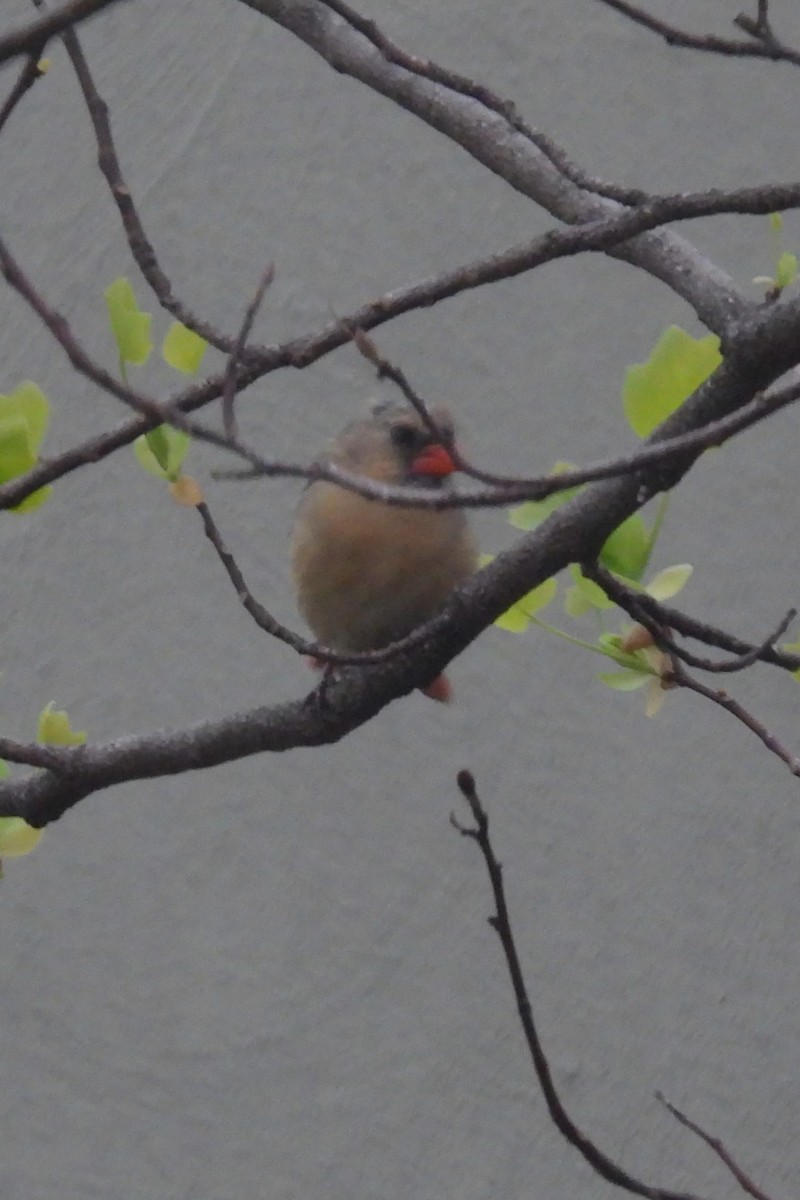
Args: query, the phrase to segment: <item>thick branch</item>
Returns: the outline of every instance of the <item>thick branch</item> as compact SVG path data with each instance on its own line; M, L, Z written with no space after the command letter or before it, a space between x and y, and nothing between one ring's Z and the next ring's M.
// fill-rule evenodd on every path
M286 28L325 59L337 71L351 76L401 106L454 141L494 173L563 221L574 223L596 220L620 210L617 205L575 185L552 161L502 115L472 98L388 61L379 48L319 0L241 0L246 4ZM747 307L747 300L729 277L680 237L669 231L658 231L614 249L613 254L644 269L683 297L710 329L720 332Z
M35 21L0 37L0 63L13 57L28 53L41 54L48 40L112 4L121 2L121 0L72 0Z
M20 815L36 825L47 824L90 793L120 782L207 767L254 753L333 743L371 718L393 699L427 683L516 600L573 561L593 561L610 532L641 504L642 487L663 485L663 472L645 471L636 476L597 483L556 511L545 523L502 554L455 593L444 610L428 623L426 636L416 648L374 668L345 668L326 683L324 700L318 696L199 725L189 730L130 738L95 747L81 747L64 751L63 776L46 773L0 784L0 815ZM797 342L776 318L781 309L771 307L765 320L741 332L735 348L714 375L658 432L665 437L683 433L737 409L792 364L798 353ZM688 455L670 470L672 485L689 469L696 455ZM789 321L791 305L780 315Z

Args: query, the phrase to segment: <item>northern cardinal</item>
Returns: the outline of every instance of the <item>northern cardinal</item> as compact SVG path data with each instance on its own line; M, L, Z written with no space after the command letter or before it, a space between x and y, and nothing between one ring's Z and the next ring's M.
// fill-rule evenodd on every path
M463 511L456 508L439 510L390 506L361 496L327 481L314 481L306 489L298 507L293 533L292 570L300 610L318 640L332 649L347 653L374 650L405 636L443 606L452 590L477 569L476 547ZM397 486L447 488L455 466L451 451L453 431L451 415L441 408L431 413L443 437L437 440L413 408L395 403L377 405L368 417L351 423L331 444L321 460L358 474ZM448 679L441 674L422 690L433 699L445 702L452 697Z

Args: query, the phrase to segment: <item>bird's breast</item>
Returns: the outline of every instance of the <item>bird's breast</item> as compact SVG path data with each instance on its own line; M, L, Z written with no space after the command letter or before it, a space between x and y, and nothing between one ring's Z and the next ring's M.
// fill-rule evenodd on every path
M463 513L458 509L441 510L406 509L374 502L322 480L310 486L300 503L293 536L292 565L300 610L318 639L336 649L355 651L376 648L404 635L443 606L452 590L476 569L475 547Z

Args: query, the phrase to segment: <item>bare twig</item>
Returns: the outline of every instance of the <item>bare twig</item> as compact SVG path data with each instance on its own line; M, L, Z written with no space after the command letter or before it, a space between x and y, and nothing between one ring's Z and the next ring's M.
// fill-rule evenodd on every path
M474 777L469 770L460 770L457 777L458 786L470 809L475 822L475 827L464 826L452 815L451 821L461 834L476 842L484 858L492 890L496 911L488 920L498 936L505 956L520 1021L537 1077L552 1120L566 1141L573 1146L602 1178L628 1192L654 1200L695 1200L690 1194L674 1192L645 1183L632 1176L600 1150L574 1122L566 1110L558 1092L537 1029L516 945L505 895L502 867L495 854L488 832L488 817L477 793Z
M740 57L753 57L777 61L782 60L800 66L800 51L781 42L776 38L767 19L767 7L763 0L759 0L758 16L754 19L742 14L733 19L736 25L750 35L751 40L729 39L712 34L693 34L647 13L640 5L631 3L626 0L599 0L609 7L619 12L634 22L661 36L669 45L693 49L725 56Z
M744 1191L751 1195L756 1200L772 1200L762 1189L757 1187L750 1178L735 1161L721 1139L709 1134L680 1110L666 1099L661 1092L655 1092L656 1098L680 1123L694 1133L712 1149L731 1173Z
M40 59L38 55L29 55L19 75L8 96L0 109L0 132L2 130L10 116L22 98L38 79L42 78L45 72L40 66Z
M228 549L206 503L202 502L196 506L203 523L205 533L215 550L244 608L262 630L289 646L300 654L307 656L321 663L344 665L373 665L386 662L402 653L411 650L429 635L429 621L402 639L390 643L378 650L346 654L335 651L321 643L303 638L278 621L268 611L252 594L233 555Z
M794 776L800 777L800 757L787 749L774 734L770 731L752 714L725 691L710 688L688 674L681 663L673 658L672 668L669 677L669 682L697 693L720 707L733 716L754 733L768 750L784 762Z
M232 348L225 370L222 399L223 428L228 436L235 439L237 434L234 406L237 388L236 370L240 363L254 321L267 289L274 279L274 264L270 263L264 271L252 300L246 310L240 331Z
M233 340L193 313L174 293L171 282L160 264L153 245L148 238L128 185L123 177L113 137L107 104L100 95L75 30L70 28L63 34L63 42L81 88L94 131L98 150L98 165L118 210L130 251L144 278L161 306L179 321L212 345L226 353L231 353L234 345Z

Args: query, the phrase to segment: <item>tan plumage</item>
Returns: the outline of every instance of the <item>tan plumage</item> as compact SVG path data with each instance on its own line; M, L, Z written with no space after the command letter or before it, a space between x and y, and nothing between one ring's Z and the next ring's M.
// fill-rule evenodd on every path
M405 509L369 500L326 481L316 481L307 488L297 509L292 545L292 568L299 608L318 640L333 649L348 652L376 649L404 636L444 606L452 590L476 569L476 548L462 509ZM347 426L322 459L355 473L396 485L448 487L447 475L455 468L445 444L436 441L418 414L404 405L377 407L371 416ZM444 409L432 413L439 427L452 437L452 422ZM428 690L436 699L446 699L450 691L442 676Z

